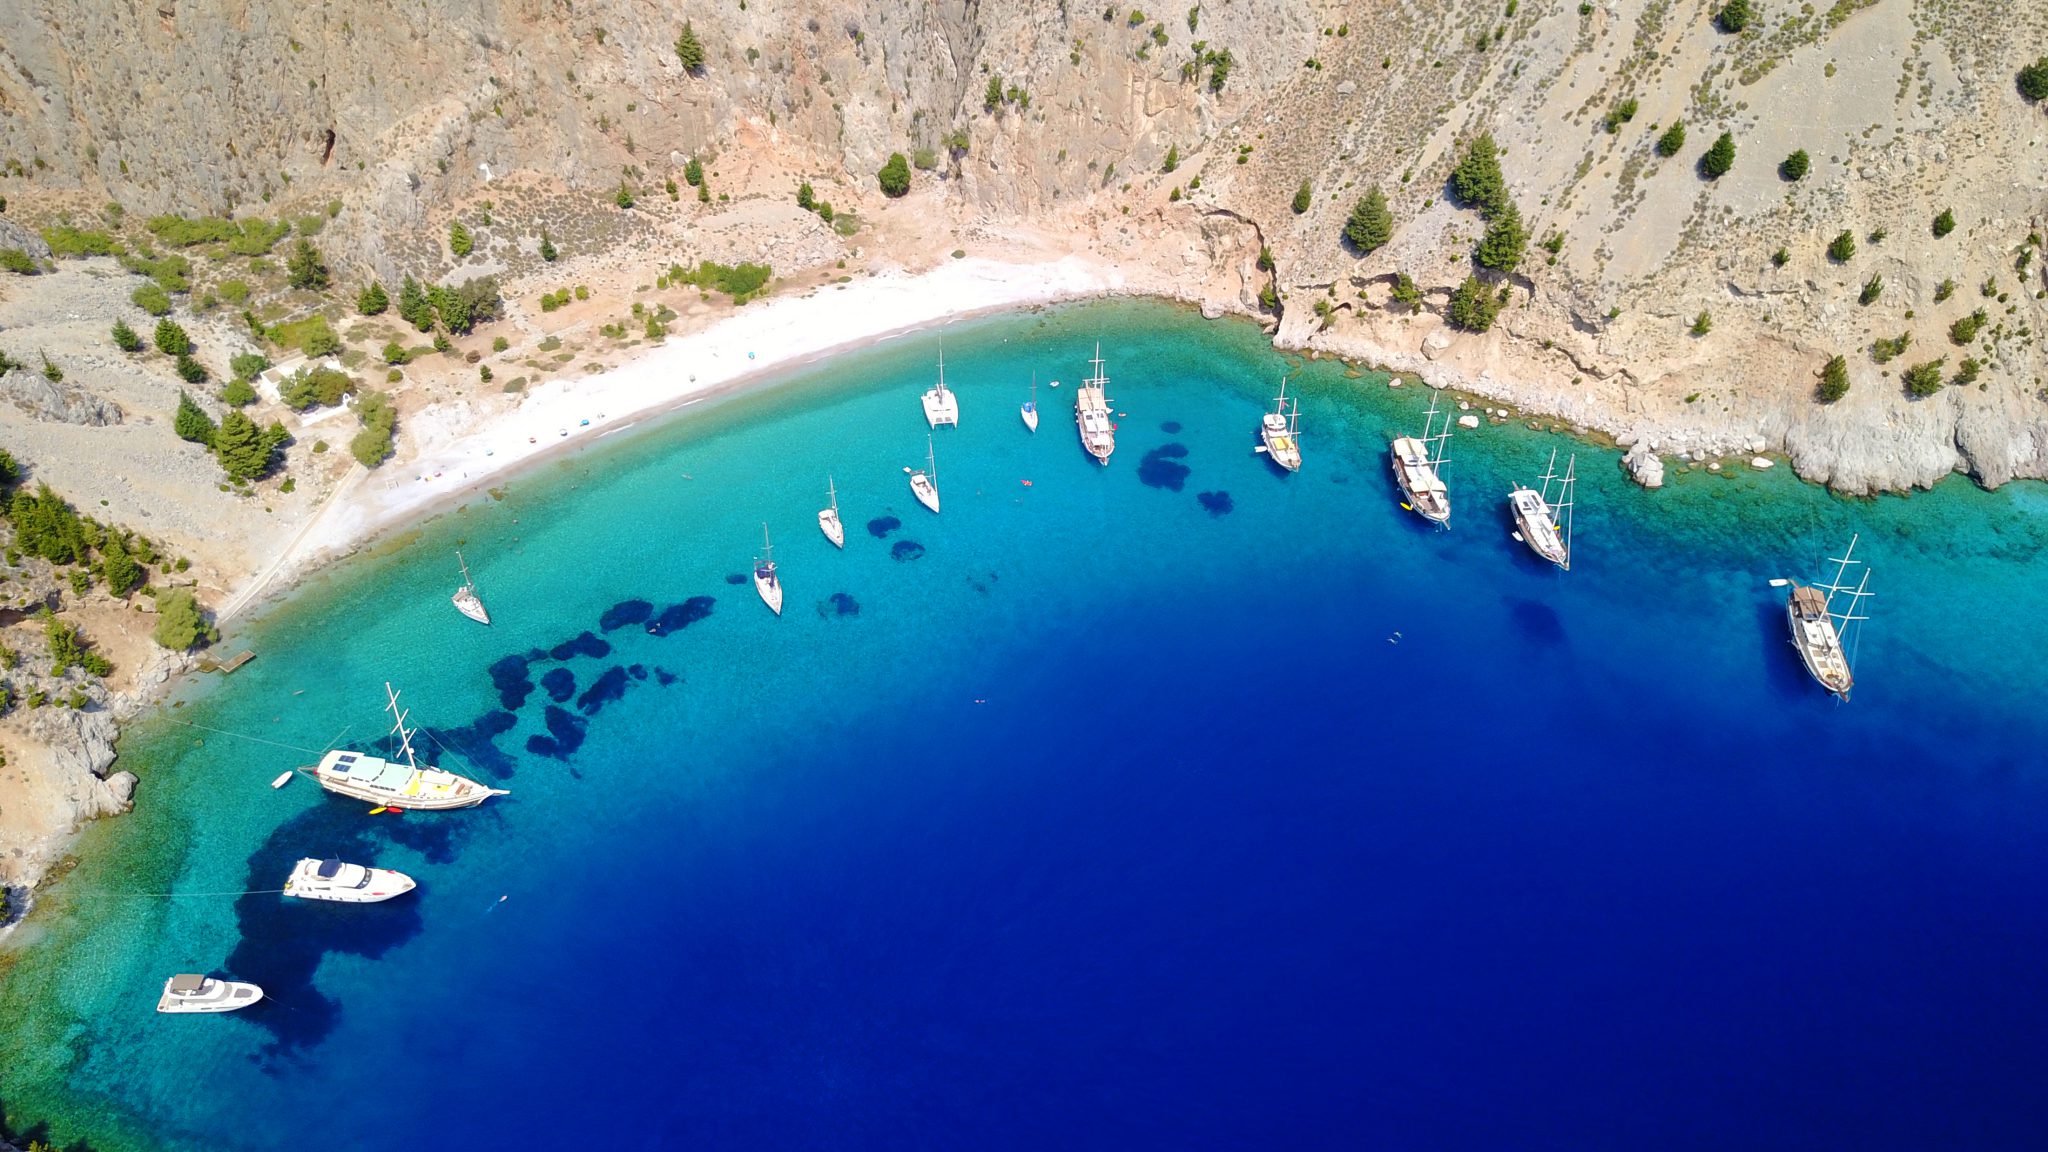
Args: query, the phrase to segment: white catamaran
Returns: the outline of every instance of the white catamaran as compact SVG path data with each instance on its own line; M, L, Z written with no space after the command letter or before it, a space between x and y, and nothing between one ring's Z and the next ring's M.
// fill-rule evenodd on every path
M828 495L830 506L818 513L818 520L821 530L828 540L837 547L843 549L845 538L836 498L836 488L831 478L828 474Z
M1035 400L1035 373L1033 374L1031 398L1024 402L1020 410L1021 418L1027 429L1035 433L1038 427L1039 415Z
M772 556L772 545L769 541L768 528L764 522L764 556L756 559L753 569L753 582L762 601L777 615L781 615L783 604L783 591Z
M476 592L474 583L466 567L466 562L458 549L457 555L464 579L463 585L451 596L452 603L461 614L475 621L487 625L491 622L488 612Z
M1298 417L1298 400L1291 413L1285 395L1285 379L1283 376L1275 411L1263 416L1260 429L1261 449L1276 465L1289 472L1298 471L1302 463L1297 431Z
M929 426L934 429L941 424L957 426L959 421L959 410L957 396L945 384L943 372L943 353L940 353L938 367L938 379L936 385L922 394L921 401Z
M397 871L347 863L337 859L304 858L299 860L285 883L283 894L293 897L334 902L359 903L383 902L413 890L417 885L410 877Z
M508 790L491 788L468 778L417 763L410 739L416 730L406 728L407 713L399 708L398 694L387 681L387 708L394 717L394 728L404 759L403 763L354 751L330 750L311 771L324 790L390 808L422 810L436 810L475 807L491 796L506 795Z
M940 501L936 481L935 455L928 435L928 465L926 470L916 471L906 467L905 471L909 474L911 488L918 501L935 514L940 512Z
M1567 471L1561 477L1555 473L1555 448L1542 481L1541 491L1522 486L1511 490L1510 503L1517 526L1514 537L1526 544L1540 557L1567 571L1570 567L1575 479L1575 455L1568 457ZM1555 484L1557 493L1554 500L1552 493Z
M1831 583L1807 585L1791 579L1771 579L1771 587L1790 587L1787 605L1787 618L1792 642L1811 676L1836 697L1847 701L1853 682L1850 651L1852 626L1869 618L1856 612L1861 601L1872 594L1867 591L1869 569L1852 557L1858 537L1854 536L1843 557L1829 559L1838 565ZM1852 563L1862 569L1856 586L1847 585L1846 577ZM1838 595L1848 601L1839 612L1833 604Z
M1431 434L1438 411L1437 397L1433 390L1425 421L1425 428L1421 437L1398 437L1393 441L1391 455L1394 476L1405 497L1404 506L1434 523L1447 525L1451 510L1447 488L1441 476L1452 420L1446 411L1441 431Z
M1111 422L1111 412L1106 396L1107 378L1103 371L1103 362L1098 341L1095 357L1090 361L1094 372L1077 387L1075 411L1077 426L1083 447L1101 464L1106 465L1114 449L1114 426Z

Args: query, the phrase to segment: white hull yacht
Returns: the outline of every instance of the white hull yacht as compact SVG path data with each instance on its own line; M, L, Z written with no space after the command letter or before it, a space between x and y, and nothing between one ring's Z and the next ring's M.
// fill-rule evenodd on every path
M957 395L946 386L943 374L943 353L940 354L938 369L938 380L935 386L922 394L921 400L924 413L931 428L935 429L941 424L957 426L959 421L959 408Z
M1424 434L1420 437L1398 437L1392 442L1391 458L1393 474L1405 498L1403 506L1434 523L1447 525L1451 510L1447 487L1441 476L1445 449L1450 434L1451 416L1445 412L1442 430L1432 435L1432 430L1438 411L1437 396L1433 393L1426 417Z
M1076 391L1075 413L1078 432L1085 450L1099 463L1106 466L1114 449L1114 427L1106 394L1107 379L1102 370L1103 364L1098 341L1096 356L1092 359L1093 374L1082 382Z
M1298 471L1302 463L1297 430L1298 418L1298 400L1291 415L1284 390L1285 382L1283 378L1275 412L1264 414L1260 426L1261 445L1259 450L1265 453L1272 462L1288 472Z
M398 695L387 682L387 709L394 715L394 728L405 760L401 762L348 750L329 751L311 771L324 790L385 807L412 810L442 810L474 807L493 796L508 794L508 790L492 788L471 779L430 766L418 766L410 740L415 731L404 726L407 714L399 708Z
M780 584L776 565L772 558L772 544L768 543L768 527L764 523L764 557L756 560L753 569L753 583L763 602L777 615L781 615L783 604L783 590Z
M158 1013L176 1014L229 1012L248 1007L262 1000L264 995L260 987L252 983L222 980L196 974L177 974L167 980L157 1006Z
M1039 414L1035 399L1035 375L1034 373L1031 398L1024 402L1020 409L1021 419L1028 430L1035 433L1039 424Z
M906 468L910 477L909 482L914 495L920 503L935 514L940 513L940 501L936 481L935 453L928 437L928 470L916 471Z
M1555 472L1555 449L1542 480L1541 491L1522 486L1510 492L1510 505L1517 527L1513 535L1528 546L1536 555L1566 571L1570 570L1575 476L1575 456L1569 457L1566 473L1560 477ZM1554 484L1556 488L1555 501L1552 494Z
M489 615L476 590L466 566L466 562L458 550L458 562L462 569L464 580L463 584L451 597L452 603L462 615L479 623L487 625L491 623Z
M385 901L413 890L417 885L410 877L396 871L346 863L337 859L304 858L299 861L286 881L282 894L296 898L348 903L372 903Z
M845 538L836 498L836 487L828 475L828 497L831 505L818 513L818 520L821 531L834 546L843 549L845 544Z

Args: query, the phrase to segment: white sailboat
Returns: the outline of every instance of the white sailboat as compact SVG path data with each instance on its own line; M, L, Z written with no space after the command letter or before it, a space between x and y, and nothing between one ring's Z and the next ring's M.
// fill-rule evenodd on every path
M1035 433L1039 423L1039 415L1035 400L1035 372L1033 376L1031 397L1021 407L1020 412L1022 420L1027 429Z
M1868 567L1853 559L1853 550L1860 537L1854 536L1843 557L1829 559L1839 566L1831 583L1806 585L1792 579L1771 579L1770 586L1791 588L1787 603L1787 618L1793 644L1812 677L1838 698L1847 700L1854 681L1850 651L1852 626L1869 618L1856 612L1861 600L1874 594L1867 592ZM1858 583L1852 588L1845 579L1852 563L1862 569ZM1837 597L1846 597L1847 603L1839 613L1833 606Z
M843 549L845 539L836 498L836 487L828 474L828 495L831 505L818 513L818 520L821 530L828 540L837 547Z
M1095 357L1090 361L1094 371L1077 389L1075 412L1078 432L1085 449L1101 464L1106 465L1114 449L1114 426L1110 421L1111 413L1106 397L1107 378L1103 371L1103 362L1098 341Z
M487 625L491 622L488 612L476 592L474 583L466 567L466 562L458 549L458 561L463 574L464 582L451 598L453 604L461 614L475 621Z
M1391 459L1394 476L1405 497L1404 507L1437 524L1447 525L1451 510L1447 488L1441 474L1452 421L1450 414L1445 412L1441 431L1431 434L1438 411L1438 396L1432 391L1431 402L1425 418L1425 428L1421 437L1397 437L1392 444Z
M228 1012L248 1007L262 1000L264 993L257 984L217 979L199 974L175 974L167 980L157 1006L157 1012L175 1014Z
M433 767L418 766L410 740L415 730L406 728L407 713L399 708L398 695L387 682L387 708L394 716L393 733L398 737L405 762L342 749L328 752L311 771L324 790L390 808L422 810L440 810L473 807L493 796L508 794L508 790L492 788L471 779Z
M371 903L385 901L413 890L417 885L410 877L397 871L347 863L337 859L302 858L296 865L285 884L282 894L298 898L347 903Z
M959 410L957 396L945 384L943 372L943 352L939 357L937 384L923 394L921 398L923 409L930 427L934 429L941 424L957 426L959 421Z
M1298 400L1291 414L1285 394L1285 379L1283 376L1275 412L1264 414L1260 428L1261 444L1258 450L1265 453L1275 464L1289 472L1298 471L1302 463L1297 431L1298 415Z
M1567 571L1570 567L1575 479L1575 454L1569 457L1566 471L1561 477L1555 473L1555 448L1542 480L1540 492L1521 485L1510 492L1510 504L1517 526L1514 537L1528 545L1538 556ZM1553 485L1557 494L1553 500Z
M906 467L905 471L909 473L911 488L918 501L935 514L940 512L939 494L936 483L935 455L928 435L928 470L915 471Z
M772 545L768 540L768 526L764 522L764 556L756 560L753 570L753 582L763 602L777 615L781 615L783 604L783 591L772 556Z

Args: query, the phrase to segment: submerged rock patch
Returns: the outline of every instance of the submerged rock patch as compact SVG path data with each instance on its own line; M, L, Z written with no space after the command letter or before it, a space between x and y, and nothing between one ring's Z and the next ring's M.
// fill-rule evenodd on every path
M557 703L565 702L576 693L576 679L574 673L566 668L554 668L542 676L541 685L551 700Z
M529 658L515 655L503 658L490 665L487 671L498 694L501 706L508 711L515 712L521 708L534 688L528 672Z
M916 560L924 556L925 550L922 545L912 540L904 539L892 546L891 553L892 558L898 561Z
M830 597L829 602L837 616L843 617L850 616L857 616L860 611L860 605L854 597L844 592L837 592Z
M874 538L885 539L893 531L901 527L901 521L893 516L882 516L869 521L866 528Z
M1139 479L1148 486L1180 492L1191 472L1191 468L1177 461L1188 455L1188 448L1178 443L1169 443L1146 453L1139 465Z
M530 753L560 760L565 759L580 747L586 736L587 720L551 703L546 709L545 722L549 735L530 735L525 746Z
M572 639L556 645L548 651L548 656L555 661L565 661L580 655L601 658L610 655L611 645L587 629Z
M665 636L682 629L709 616L715 603L714 598L707 596L695 596L681 603L668 606L647 626L648 633L659 636Z
M1198 493L1197 498L1202 507L1213 517L1221 518L1234 510L1234 503L1228 491L1218 490Z
M600 620L600 631L607 633L629 624L642 623L649 618L653 610L653 605L647 600L631 599L617 603L603 613Z
M628 682L628 674L623 666L614 665L606 670L577 700L576 707L587 716L593 716L607 704L622 697Z

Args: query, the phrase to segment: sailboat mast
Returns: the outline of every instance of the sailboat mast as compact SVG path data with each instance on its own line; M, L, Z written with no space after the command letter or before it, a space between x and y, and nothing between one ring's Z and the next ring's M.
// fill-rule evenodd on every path
M928 436L928 475L931 479L934 486L936 485L936 477L935 454L933 444L930 436Z
M400 740L401 748L408 765L416 770L417 766L414 752L410 742L411 730L407 729L404 723L408 713L400 708L397 693L387 681L386 685L388 704L388 708L394 716L394 732Z
M832 476L828 473L828 496L832 510L837 514L836 489Z
M938 379L937 390L942 394L946 391L943 373L943 351L940 351L938 359Z
M467 569L466 564L461 552L458 549L458 562L463 574L465 587L473 586L473 581Z

